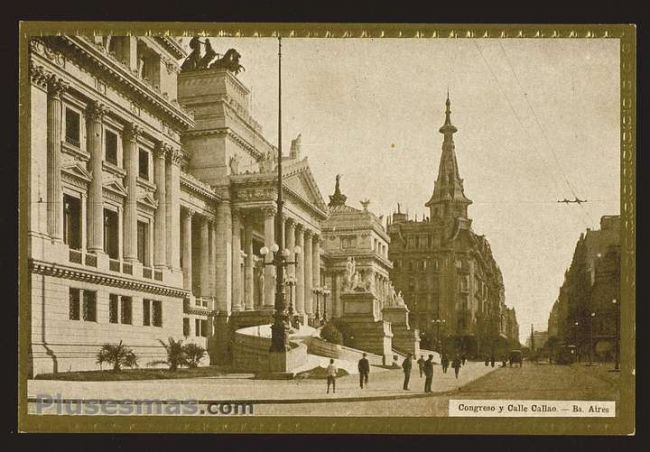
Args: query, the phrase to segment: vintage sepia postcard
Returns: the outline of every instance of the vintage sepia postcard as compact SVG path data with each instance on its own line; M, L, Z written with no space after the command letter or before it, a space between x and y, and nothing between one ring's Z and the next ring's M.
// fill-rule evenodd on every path
M19 430L27 432L101 432L591 434L630 435L635 433L635 285L636 31L635 25L304 24L22 22L20 33L20 307Z

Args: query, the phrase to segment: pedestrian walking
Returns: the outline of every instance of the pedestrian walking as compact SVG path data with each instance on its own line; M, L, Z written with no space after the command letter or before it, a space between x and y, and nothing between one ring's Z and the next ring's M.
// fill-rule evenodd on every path
M452 367L454 368L456 380L458 378L459 372L461 365L461 360L457 355L452 362Z
M489 366L490 361L489 356L486 355L485 358L485 365L486 367Z
M335 387L337 372L337 368L334 364L334 359L330 359L330 363L327 368L327 392L328 394L330 390L330 386L332 386L333 392L334 394L335 392Z
M364 384L367 388L369 373L370 369L369 362L366 357L368 355L365 353L363 353L363 357L359 360L358 365L359 374L360 382L360 386L363 390Z
M466 356L467 355L463 354L461 359L462 361L462 365L464 366L466 362Z
M429 393L432 392L431 388L432 384L433 370L433 356L434 355L430 354L424 364L425 383L424 390L425 393Z
M402 364L402 366L404 373L404 378L403 389L405 390L409 390L408 386L409 384L410 379L410 375L412 368L412 357L411 353L408 353Z
M424 374L424 366L425 360L422 354L419 359L417 361L419 369L419 374L421 379L422 378Z
M443 373L447 374L446 373L449 366L449 359L447 355L445 354L443 354L441 360L441 362Z
M494 354L492 354L490 360L491 364L491 368L492 366L494 369L495 363L495 358Z

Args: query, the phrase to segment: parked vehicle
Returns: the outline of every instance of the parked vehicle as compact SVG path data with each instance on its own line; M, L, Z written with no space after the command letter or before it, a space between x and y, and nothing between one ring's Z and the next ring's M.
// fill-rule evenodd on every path
M509 363L511 368L514 364L519 364L519 367L522 367L523 361L523 354L521 350L511 350L510 352Z

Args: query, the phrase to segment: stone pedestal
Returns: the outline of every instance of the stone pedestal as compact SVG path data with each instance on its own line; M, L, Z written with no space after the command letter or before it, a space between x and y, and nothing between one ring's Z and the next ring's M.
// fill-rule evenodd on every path
M340 319L350 326L353 332L355 348L380 355L384 357L384 363L390 363L392 358L392 343L393 335L391 332L391 326L389 322L382 320L380 306L379 302L371 292L348 292L341 295L343 306L343 314Z
M228 363L232 361L232 332L230 327L228 314L224 313L218 313L212 318L213 324L213 333L208 339L208 352L211 365Z
M383 319L391 323L391 328L393 335L393 347L398 351L405 353L411 353L415 356L419 356L420 351L419 342L420 344L419 330L410 328L408 321L409 309L405 306L391 306L385 307L382 311Z
M252 326L263 325L267 325L273 323L273 312L269 310L254 310L250 311L237 311L232 313L230 317L230 326L232 331Z

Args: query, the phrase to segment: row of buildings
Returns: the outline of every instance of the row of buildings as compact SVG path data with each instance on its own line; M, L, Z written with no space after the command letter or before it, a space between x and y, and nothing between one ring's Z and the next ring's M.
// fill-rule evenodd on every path
M390 276L396 288L403 292L405 301L411 312L411 324L420 330L428 344L438 344L462 351L470 356L501 355L508 349L519 345L519 329L514 308L509 308L505 303L505 290L501 271L492 254L490 246L485 236L476 234L472 229L467 207L473 202L464 193L463 180L460 176L453 138L458 129L451 122L451 104L448 96L446 103L445 122L439 130L444 137L438 172L432 196L425 205L429 210L429 215L420 221L409 219L408 215L399 211L390 217L388 227L390 239L389 257L393 265Z
M188 55L174 38L154 36L61 36L32 37L29 45L28 142L23 198L28 206L21 221L27 236L26 261L29 276L22 293L26 298L30 331L29 358L31 374L96 368L95 355L102 344L122 341L134 349L142 364L159 359L164 352L158 341L171 337L197 343L208 349L211 364L231 361L232 331L249 326L270 323L274 307L275 278L272 253L262 254L263 247L273 250L276 234L284 234L288 262L287 297L298 319L306 323L342 315L340 296L347 260L351 257L380 300L389 295L393 285L403 292L416 324L427 334L434 318L446 321L445 335L458 338L472 350L518 336L514 310L505 307L502 277L484 237L472 233L453 150L448 100L441 170L431 204L431 221L416 224L395 214L387 230L365 202L361 210L347 205L338 182L328 205L323 199L297 137L283 160L285 205L281 231L276 231L277 148L266 140L261 127L250 114L250 93L226 64L181 70L179 63Z
M575 248L571 264L565 273L564 280L557 299L553 305L548 321L548 338L559 345L575 345L579 357L603 360L613 360L616 353L620 304L620 216L603 216L600 221L600 229L596 230L587 229L586 233L581 234Z

